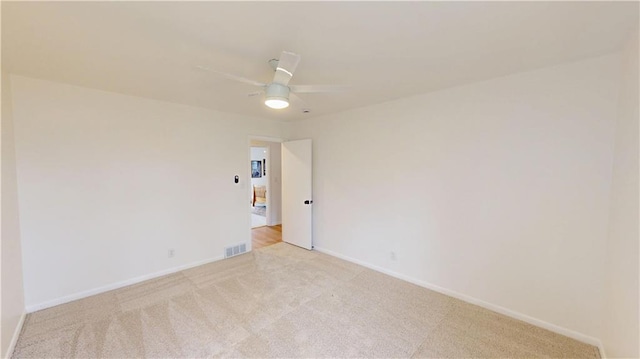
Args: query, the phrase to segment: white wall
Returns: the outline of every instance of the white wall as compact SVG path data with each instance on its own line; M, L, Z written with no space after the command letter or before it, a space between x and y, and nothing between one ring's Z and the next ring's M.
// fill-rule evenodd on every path
M9 76L2 72L2 108L1 151L2 166L1 179L1 269L1 286L0 290L1 296L1 336L0 355L8 357L12 340L17 338L16 332L19 328L19 324L25 309L24 302L22 260L19 221L15 154L13 125L12 100Z
M250 134L280 137L283 124L212 111L12 75L18 181L27 309L87 291L182 266L221 257L225 246L250 240L250 228L247 207L249 200L247 154ZM232 183L236 173L242 179L239 185ZM175 249L175 258L168 258L169 248Z
M639 215L638 203L639 195L639 168L638 164L639 144L639 109L638 34L636 30L628 43L622 57L620 97L615 144L610 212L610 220L607 263L607 276L605 319L603 338L607 357L640 358L639 303Z
M312 138L314 142L314 246L366 263L417 281L441 287L593 338L600 335L609 196L618 84L618 55L598 58L536 70L308 120L293 125L290 138ZM398 260L390 259L393 250Z

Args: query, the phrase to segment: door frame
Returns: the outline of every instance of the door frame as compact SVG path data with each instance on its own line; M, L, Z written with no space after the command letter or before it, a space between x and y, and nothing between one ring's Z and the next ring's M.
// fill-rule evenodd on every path
M248 135L247 145L248 157L249 169L246 180L250 190L251 188L251 173L250 169L251 157L251 140L260 141L278 143L289 141L287 139L275 137L256 135ZM250 207L249 205L248 218L249 222L248 248L253 251L252 245L251 224L251 220L252 220ZM267 195L267 210L269 215L267 219L271 219L273 217L270 212L272 207L271 202L271 196ZM247 199L247 203L251 203L252 198L251 195L251 191L246 191ZM270 159L271 153L270 148L267 148L267 154L269 155L268 164L272 163L271 158ZM267 183L267 194L270 190L271 177L269 177L269 181ZM269 223L267 220L267 226Z

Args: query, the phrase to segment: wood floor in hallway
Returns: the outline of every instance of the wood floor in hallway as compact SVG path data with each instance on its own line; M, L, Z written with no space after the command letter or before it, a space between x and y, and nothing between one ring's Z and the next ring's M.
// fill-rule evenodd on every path
M253 250L257 249L281 242L282 242L282 227L280 224L275 226L265 226L252 229L252 248Z

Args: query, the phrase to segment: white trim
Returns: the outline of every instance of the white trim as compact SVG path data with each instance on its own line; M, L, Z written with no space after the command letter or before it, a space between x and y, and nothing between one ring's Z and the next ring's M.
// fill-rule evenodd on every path
M251 147L265 147L261 145L252 146L251 141L253 140L262 142L273 143L279 143L281 144L288 141L287 139L283 138L266 136L254 135L249 135L249 161L252 161ZM271 213L272 206L271 201L271 196L267 196L267 202L266 206L267 208L267 212L266 219L267 217L266 226L273 226L282 224L282 220L280 217L278 223L273 222L273 213ZM269 167L272 163L271 154L271 150L270 146L266 146L267 150L267 157L266 157L269 162ZM267 182L267 191L271 191L271 178L270 176ZM251 222L251 207L249 207L249 227L252 231ZM250 247L252 247L252 241L251 232L249 232L248 243L250 243ZM249 170L248 184L251 185L251 170ZM251 194L249 194L249 203L251 203ZM269 175L271 175L271 171L269 168ZM281 195L282 198L282 192Z
M25 312L30 313L55 306L91 296L138 283L191 268L224 259L224 256L220 256L204 260L198 261L149 274L110 284L96 288L76 293L41 303L27 306Z
M601 359L607 359L607 358L603 344L600 340L598 346L598 347Z
M521 313L484 301L468 295L464 294L420 280L350 257L322 248L315 246L314 250L348 261L391 276L420 286L464 301L525 322L571 338L597 347L600 352L601 358L606 358L602 342L597 338L586 335Z
M8 347L4 357L5 358L9 359L13 353L23 326L25 321L26 316L26 312L23 312L13 334L12 339Z

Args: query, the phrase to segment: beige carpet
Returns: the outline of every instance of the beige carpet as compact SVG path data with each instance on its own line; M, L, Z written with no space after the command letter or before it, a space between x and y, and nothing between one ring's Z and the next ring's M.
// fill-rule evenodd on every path
M599 358L596 348L478 307L317 252L310 252L282 242L250 253L34 313L28 315L13 358L45 358L56 357L81 358L112 357L116 358L149 357L173 358L236 357L368 357L391 358L422 357L452 358L471 357L500 358L566 357L571 358Z

